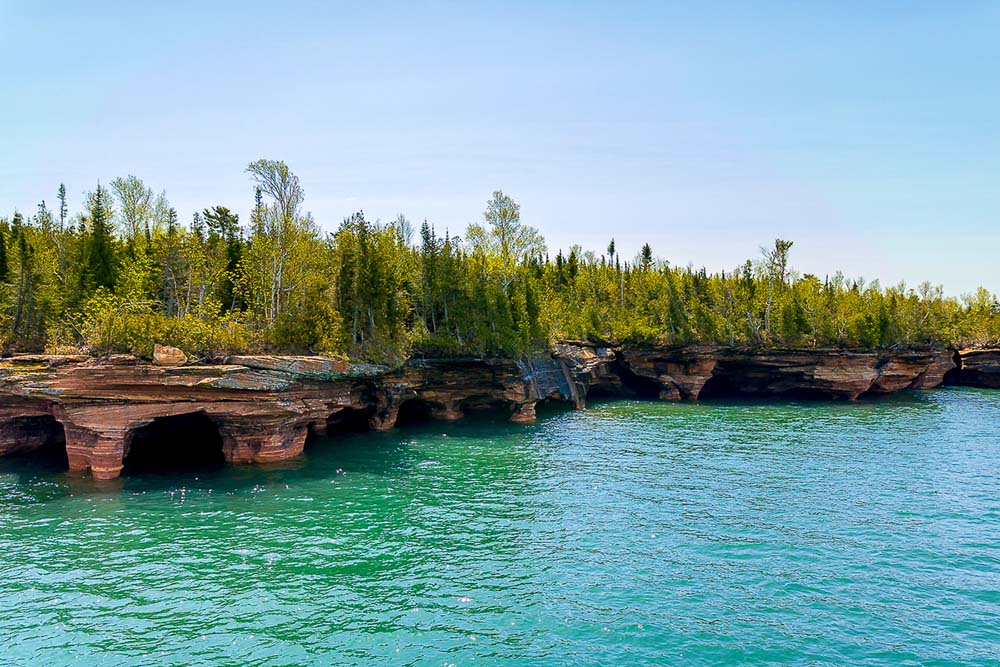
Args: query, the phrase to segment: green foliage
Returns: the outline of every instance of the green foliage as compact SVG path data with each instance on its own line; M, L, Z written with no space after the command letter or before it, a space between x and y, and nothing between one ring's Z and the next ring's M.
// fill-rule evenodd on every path
M402 216L389 223L368 220L361 211L345 219L336 233L323 237L310 215L302 212L304 194L298 179L282 161L258 160L246 169L254 186L254 208L246 229L225 205L205 208L185 228L166 199L134 176L113 180L110 190L99 185L87 197L84 213L68 218L65 186L60 185L58 219L42 203L31 220L18 213L0 223L0 342L5 351L83 350L96 354L126 352L149 356L155 343L175 345L198 359L249 351L338 354L355 359L397 363L412 354L434 355L515 356L541 351L556 339L583 338L669 345L700 344L769 347L909 348L1000 345L1000 302L984 288L959 300L926 283L914 288L793 272L790 261L791 242L778 239L760 258L723 273L669 266L645 243L633 261L623 261L613 239L603 257L575 246L549 260L541 233L521 221L521 208L499 189L487 203L481 224L470 224L462 239L423 222L414 245L412 224Z
M114 289L116 273L116 257L115 240L112 235L111 224L111 217L113 213L110 197L107 190L98 185L95 191L88 196L89 222L90 232L86 242L85 266L82 275L88 288L96 288Z
M74 342L82 343L82 350L93 354L130 353L150 358L156 343L175 346L196 357L212 359L223 355L254 350L254 334L242 318L230 315L222 315L205 318L190 314L172 317L155 312L153 303L132 302L101 287L94 293L53 342L55 347L61 348Z
M0 282L6 282L9 275L9 271L7 255L7 244L6 239L9 232L7 224L5 222L0 229Z

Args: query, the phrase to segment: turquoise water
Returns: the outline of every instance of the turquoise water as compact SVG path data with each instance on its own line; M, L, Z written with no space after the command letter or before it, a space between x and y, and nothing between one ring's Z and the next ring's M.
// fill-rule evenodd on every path
M314 442L303 459L285 466L129 477L106 488L35 462L5 461L0 471L0 665L1000 665L1000 391L950 389L855 404L734 402L694 404L619 402L595 405L583 412L554 412L528 427L485 421L420 426L383 434L350 435Z

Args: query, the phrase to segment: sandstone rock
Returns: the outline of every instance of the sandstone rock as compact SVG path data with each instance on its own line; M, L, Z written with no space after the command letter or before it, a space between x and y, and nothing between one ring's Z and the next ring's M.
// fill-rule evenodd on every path
M881 357L876 364L878 376L868 391L877 394L891 393L909 388L928 389L940 385L946 372L955 366L951 353L943 351L941 352L926 352L894 353Z
M255 355L235 356L227 358L226 363L249 368L280 372L303 378L312 377L322 379L336 379L342 377L374 377L385 373L387 368L369 364L352 364L344 360L331 358L299 356Z
M624 368L638 377L653 381L660 387L659 395L664 400L697 399L707 395L731 394L853 400L867 393L890 393L909 388L930 388L940 385L948 369L955 365L946 351L901 353L850 352L826 349L760 351L701 347L695 348L653 349L647 348L623 349L620 353Z
M944 381L946 375L956 368L955 356L950 350L931 352L931 358L926 369L909 388L914 389L931 389L940 386Z
M449 421L479 410L500 411L517 423L535 420L537 403L560 400L582 408L590 392L625 393L630 383L645 382L665 399L692 399L727 393L853 399L864 394L936 386L954 362L950 353L861 353L832 350L737 350L726 348L610 348L596 343L563 343L555 346L550 357L520 360L496 359L414 360L395 370L314 357L245 356L228 358L228 364L213 366L159 366L127 356L101 359L34 356L16 361L0 360L0 455L22 453L64 442L71 470L91 470L94 479L118 477L135 442L141 442L150 425L163 427L167 420L192 418L212 433L177 434L181 438L221 442L221 456L228 462L256 463L282 460L301 455L308 434L367 424L372 429L392 429L403 412ZM1000 350L962 351L962 367L948 376L983 386L1000 386ZM162 359L171 348L156 349Z
M877 378L877 355L826 350L791 351L776 350L772 351L726 351L720 358L713 373L711 391L718 393L733 392L748 395L765 395L837 400L853 400L868 390Z
M625 389L623 384L616 350L608 346L586 342L574 342L557 343L553 349L553 357L560 362L560 371L577 382L576 396L568 396L579 407L584 407L586 396L590 394L621 395Z
M697 399L706 383L712 376L721 354L719 348L670 348L664 349L646 348L622 349L620 354L623 367L638 377L653 381L661 386L659 394L662 400Z
M1000 388L1000 349L963 349L957 353L959 364L955 372L951 374L951 383L969 386L989 388Z
M163 346L155 344L153 354L153 364L165 367L182 366L187 363L187 357L179 348L168 346Z

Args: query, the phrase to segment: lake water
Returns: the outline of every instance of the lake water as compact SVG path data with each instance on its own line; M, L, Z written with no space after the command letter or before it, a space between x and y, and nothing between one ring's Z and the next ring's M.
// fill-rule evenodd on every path
M0 461L0 665L1000 665L1000 391L947 389L858 403L726 402L702 403L608 402L580 412L549 412L535 426L483 421L432 423L381 434L344 435L311 443L303 459L278 467L247 467L128 477L106 487L33 461Z

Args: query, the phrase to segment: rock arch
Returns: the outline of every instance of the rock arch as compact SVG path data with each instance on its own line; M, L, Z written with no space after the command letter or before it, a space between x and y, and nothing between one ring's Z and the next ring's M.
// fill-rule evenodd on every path
M371 427L372 411L366 408L348 406L339 408L330 414L326 419L313 421L309 426L309 435L315 437L322 437L335 434L357 433L369 431Z
M122 461L126 472L138 473L221 467L225 462L223 438L217 425L204 411L186 413L157 417L148 423L133 430L126 437Z
M486 395L482 396L474 396L464 399L460 402L460 409L465 416L480 414L495 414L509 416L513 414L516 409L516 405L507 399ZM526 401L533 403L535 401Z
M66 447L66 437L63 424L50 414L30 414L16 416L0 421L0 455L8 455L30 457L55 468L68 469L69 465Z
M395 426L405 426L421 424L432 420L434 415L435 408L434 404L427 400L415 397L405 400L399 404L394 421Z

